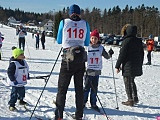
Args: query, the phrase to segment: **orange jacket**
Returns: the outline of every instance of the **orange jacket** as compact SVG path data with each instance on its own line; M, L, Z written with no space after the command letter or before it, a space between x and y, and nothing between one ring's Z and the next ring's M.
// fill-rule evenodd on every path
M148 51L152 51L154 47L154 39L149 39L146 41L147 49Z

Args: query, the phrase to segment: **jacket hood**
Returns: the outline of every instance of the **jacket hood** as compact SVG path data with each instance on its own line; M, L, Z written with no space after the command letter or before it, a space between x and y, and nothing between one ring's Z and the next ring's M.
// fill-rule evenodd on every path
M133 25L129 25L128 27L127 25L126 32L126 36L136 36L137 32L137 26Z

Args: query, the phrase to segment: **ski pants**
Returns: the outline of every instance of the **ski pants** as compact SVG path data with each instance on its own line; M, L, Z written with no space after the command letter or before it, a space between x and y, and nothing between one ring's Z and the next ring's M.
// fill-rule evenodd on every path
M36 49L39 49L39 40L36 40Z
M45 42L43 41L41 41L42 45L42 49L45 49Z
M148 61L148 63L151 63L151 52L153 51L148 51L147 57Z
M90 104L92 105L96 105L97 100L96 96L97 96L98 87L99 75L95 76L90 76L86 75L85 81L84 85L85 83L84 92L84 105L88 100L88 96L90 91Z
M20 37L19 40L19 46L20 50L22 46L24 52L25 47L25 37Z
M137 89L134 79L136 78L134 77L127 77L129 76L125 77L124 75L123 79L124 79L125 88L128 99L128 100L132 100L137 97Z
M18 100L16 99L23 100L25 96L25 87L24 86L22 87L18 87L12 86L12 88L10 96L10 101L7 103L11 106L15 106L15 104L17 101Z
M71 80L72 75L73 76L74 82L75 92L76 114L76 118L82 118L83 116L83 100L84 102L83 95L83 79L85 68L85 64L84 62L80 63L75 63L73 62L69 63L69 71L68 69L67 62L63 61L62 60L60 71L58 83L58 91L56 99L56 104L57 108L55 112L55 115L61 117L59 118L63 118L63 114L65 103L67 90Z

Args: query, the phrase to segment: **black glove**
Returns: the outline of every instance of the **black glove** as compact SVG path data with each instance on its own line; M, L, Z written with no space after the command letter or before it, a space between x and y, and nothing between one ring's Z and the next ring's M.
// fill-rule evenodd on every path
M12 82L14 82L14 85L17 85L18 83L16 80Z
M114 53L114 52L111 48L108 52L110 55L111 57Z

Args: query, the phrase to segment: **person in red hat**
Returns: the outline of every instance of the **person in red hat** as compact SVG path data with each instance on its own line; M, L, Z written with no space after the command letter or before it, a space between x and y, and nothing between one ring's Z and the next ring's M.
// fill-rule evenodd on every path
M88 100L89 93L90 91L90 100L91 108L96 110L99 111L101 111L100 110L96 104L97 98L96 99L98 88L99 75L101 75L102 63L102 56L107 59L111 58L111 57L114 53L114 52L111 48L108 53L106 51L102 45L100 44L99 43L100 37L99 39L99 34L97 30L93 30L90 35L90 46L88 47L87 62L87 67L85 79L84 96L84 107Z
M63 50L62 61L59 75L58 84L58 92L56 98L55 120L59 120L63 119L63 114L66 98L66 94L72 77L72 75L74 79L75 91L75 96L76 106L75 119L78 120L82 120L83 114L83 78L85 70L85 64L86 58L87 56L85 51L84 46L89 46L90 33L90 29L89 25L87 21L81 19L80 14L80 8L78 5L74 4L70 6L69 13L70 18L65 19L60 22L57 37L57 42L58 44L62 44Z

